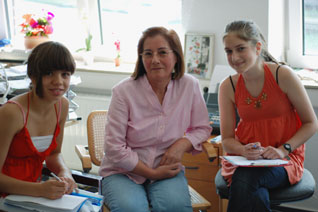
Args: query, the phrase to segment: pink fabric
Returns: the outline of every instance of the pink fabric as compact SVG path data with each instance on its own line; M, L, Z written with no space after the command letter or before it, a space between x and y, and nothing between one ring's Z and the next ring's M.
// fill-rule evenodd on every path
M158 166L162 156L170 145L171 145L178 139L184 136L190 140L194 148L193 154L202 150L201 143L209 138L211 131L207 109L204 100L200 91L198 80L189 75L185 75L179 80L171 80L168 86L162 105L160 103L145 75L137 80L130 78L124 80L114 87L112 91L112 99L109 109L106 127L105 146L105 156L102 161L99 173L103 177L118 173L124 173L137 183L143 183L146 179L143 177L135 175L129 172L134 169L140 159L149 167L154 168Z

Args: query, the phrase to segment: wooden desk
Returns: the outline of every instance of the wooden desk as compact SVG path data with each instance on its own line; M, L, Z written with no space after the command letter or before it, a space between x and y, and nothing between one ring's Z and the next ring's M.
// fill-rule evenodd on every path
M194 155L187 153L183 156L182 162L186 169L185 172L189 185L190 185L199 193L211 203L211 208L207 212L219 212L219 197L216 192L214 180L216 174L220 167L220 161L219 156L221 156L223 152L222 145L220 144L212 144L208 142L203 142L203 152L199 154ZM212 138L216 136L211 136Z

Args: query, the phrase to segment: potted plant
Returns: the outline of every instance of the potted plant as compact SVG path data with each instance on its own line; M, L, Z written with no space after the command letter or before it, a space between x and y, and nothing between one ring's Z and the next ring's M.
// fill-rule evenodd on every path
M82 48L79 49L75 51L77 52L82 52L80 51L85 52L82 55L83 61L85 65L87 65L92 64L94 59L94 54L93 56L91 49L92 51L92 47L91 43L92 39L92 34L91 36L90 32L85 40L85 46L86 47Z
M25 34L25 42L24 42L26 49L32 49L40 43L48 41L49 39L48 35L53 33L52 20L54 18L54 14L50 12L45 12L43 10L41 15L29 14L27 14L23 15L24 22L20 25L22 28L21 32Z

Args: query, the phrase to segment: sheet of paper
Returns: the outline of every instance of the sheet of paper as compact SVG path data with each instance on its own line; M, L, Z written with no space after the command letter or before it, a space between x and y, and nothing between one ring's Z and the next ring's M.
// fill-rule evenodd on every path
M218 87L220 82L227 77L236 73L236 71L228 65L222 65L218 64L216 65L215 65L211 78L209 88L209 93L217 93Z

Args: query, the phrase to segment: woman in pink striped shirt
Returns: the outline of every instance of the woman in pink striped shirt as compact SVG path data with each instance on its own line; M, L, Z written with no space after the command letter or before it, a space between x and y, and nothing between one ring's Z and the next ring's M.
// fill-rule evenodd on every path
M181 160L184 153L189 152L195 153L201 151L201 143L208 139L211 132L207 109L197 79L184 73L185 68L182 47L176 31L166 29L162 27L152 27L143 32L138 44L138 57L135 70L131 77L119 82L112 90L112 98L109 109L106 127L105 148L105 154L99 172L103 179L103 193L106 202L111 211L149 211L149 207L154 211L192 211L189 192Z

